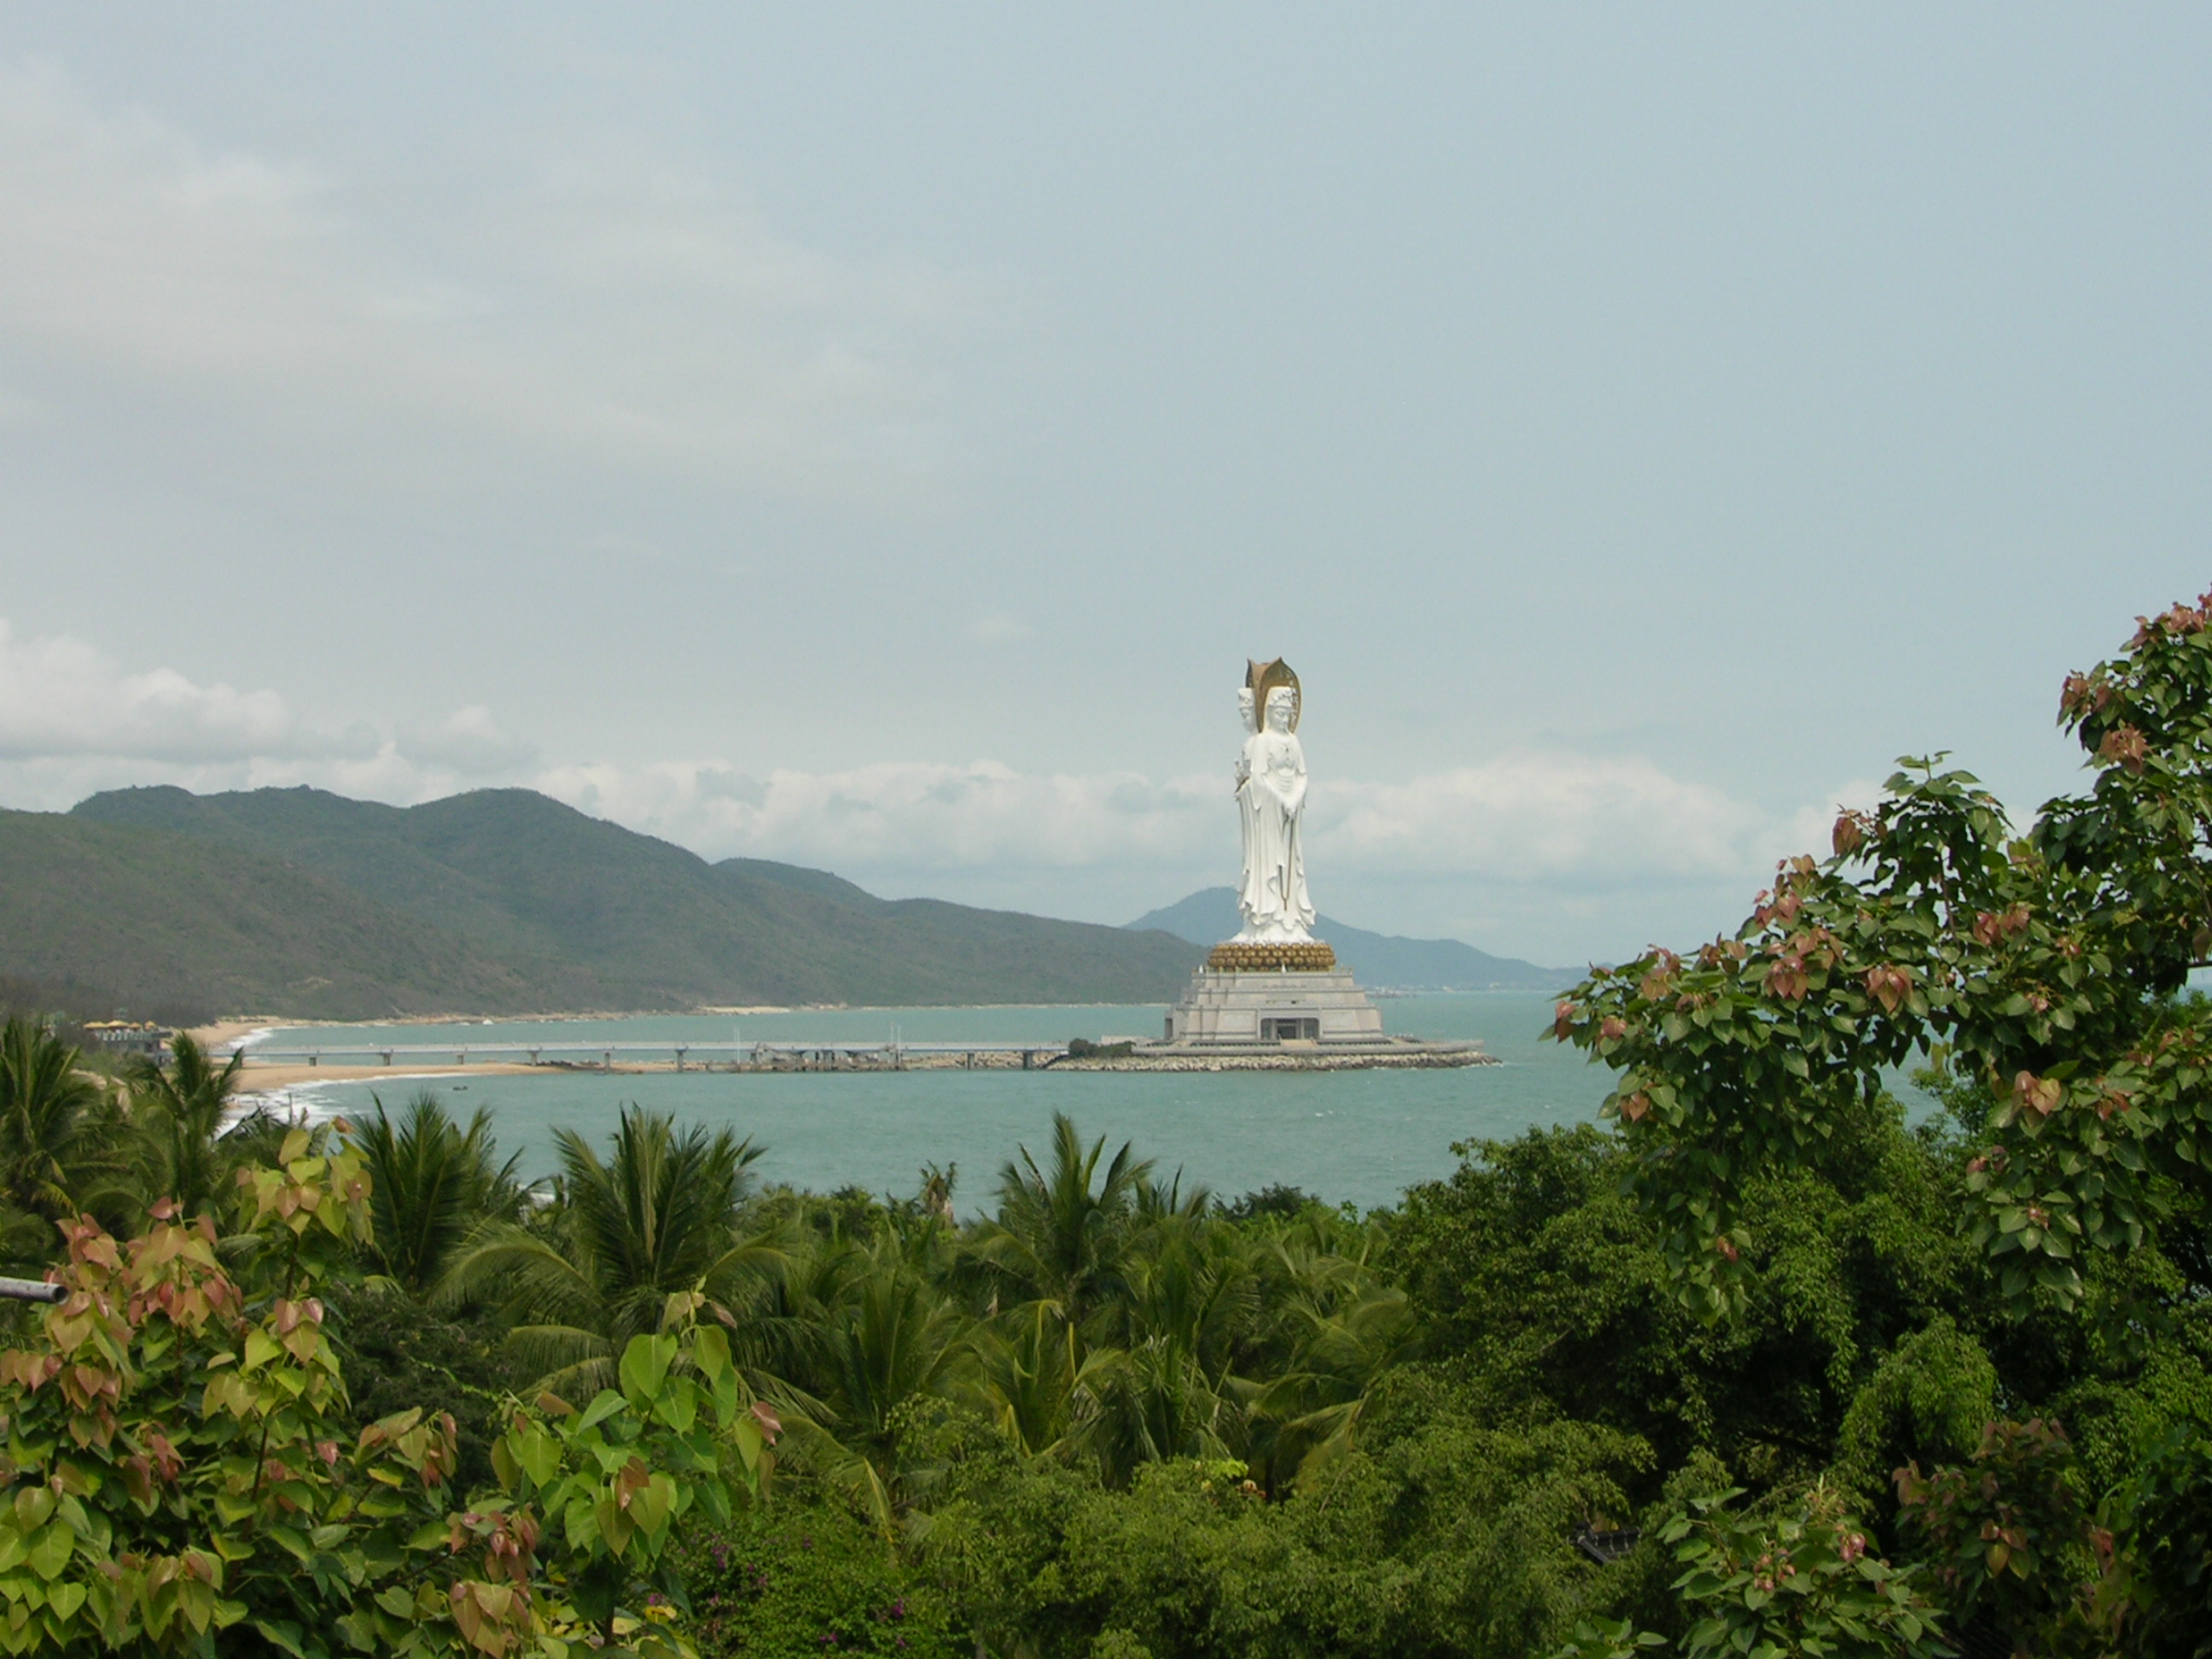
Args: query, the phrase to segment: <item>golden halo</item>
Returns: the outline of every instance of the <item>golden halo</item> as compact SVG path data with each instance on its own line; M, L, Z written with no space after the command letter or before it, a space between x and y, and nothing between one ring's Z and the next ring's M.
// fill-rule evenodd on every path
M1287 664L1279 658L1263 664L1248 659L1247 686L1253 690L1256 728L1266 730L1266 711L1268 694L1279 686L1286 686L1296 694L1290 730L1297 732L1303 712L1303 697L1298 678Z

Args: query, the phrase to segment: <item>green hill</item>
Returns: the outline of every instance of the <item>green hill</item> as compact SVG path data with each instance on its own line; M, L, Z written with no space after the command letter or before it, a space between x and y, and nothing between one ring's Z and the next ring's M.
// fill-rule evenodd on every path
M33 981L99 986L135 1013L179 1004L203 1009L278 1009L331 1017L523 1006L578 994L590 975L557 968L546 978L475 950L451 932L422 925L317 874L241 850L159 833L50 815L0 811L0 970Z
M97 794L65 815L0 814L0 972L111 986L126 998L183 1000L310 1017L812 1002L911 1004L1006 1001L1153 1001L1172 998L1202 952L1166 933L1139 933L921 900L884 901L829 873L748 859L713 865L676 846L594 819L531 791L481 791L404 810L304 788L200 796L166 787Z

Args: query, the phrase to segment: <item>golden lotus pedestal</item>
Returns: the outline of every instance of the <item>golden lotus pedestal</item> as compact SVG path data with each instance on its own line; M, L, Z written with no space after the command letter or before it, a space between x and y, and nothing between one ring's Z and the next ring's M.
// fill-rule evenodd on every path
M1214 945L1210 951L1206 969L1213 972L1271 972L1328 973L1338 966L1333 949L1324 942L1315 941L1297 944L1253 944L1229 942Z

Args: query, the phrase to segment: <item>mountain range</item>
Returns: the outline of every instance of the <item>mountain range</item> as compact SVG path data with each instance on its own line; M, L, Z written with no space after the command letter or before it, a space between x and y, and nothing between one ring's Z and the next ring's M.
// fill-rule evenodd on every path
M64 815L0 811L0 975L13 1003L45 988L75 1012L181 1018L240 1012L311 1019L812 1004L1155 1003L1173 1000L1209 945L1237 930L1232 890L1207 889L1120 929L921 899L884 900L828 872L756 859L708 860L522 789L483 790L404 809L304 787L204 795L163 786L94 794ZM1458 941L1389 938L1324 919L1322 933L1370 986L1550 988L1577 976L1486 954Z
M884 901L828 872L748 858L714 862L524 790L483 790L404 809L301 787L199 796L166 786L98 793L64 815L0 811L0 971L27 981L98 987L128 1008L189 1006L312 1018L822 1003L1156 1002L1173 999L1203 951L1177 937L921 900Z
M1583 969L1542 968L1519 959L1495 957L1453 939L1420 939L1381 934L1353 927L1324 915L1318 918L1316 933L1332 945L1364 986L1373 988L1469 990L1484 989L1550 990L1571 985L1582 977ZM1224 886L1203 890L1127 924L1130 930L1162 930L1197 945L1231 939L1242 926L1234 889Z

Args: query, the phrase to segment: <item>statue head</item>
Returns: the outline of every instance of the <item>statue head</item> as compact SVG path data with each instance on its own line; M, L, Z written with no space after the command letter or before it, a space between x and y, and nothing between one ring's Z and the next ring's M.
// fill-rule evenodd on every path
M1248 733L1257 731L1258 724L1255 711L1255 695L1249 684L1239 689L1237 699L1242 725Z
M1267 692L1266 708L1267 725L1269 731L1287 734L1295 729L1298 710L1298 693L1293 686L1278 684Z

